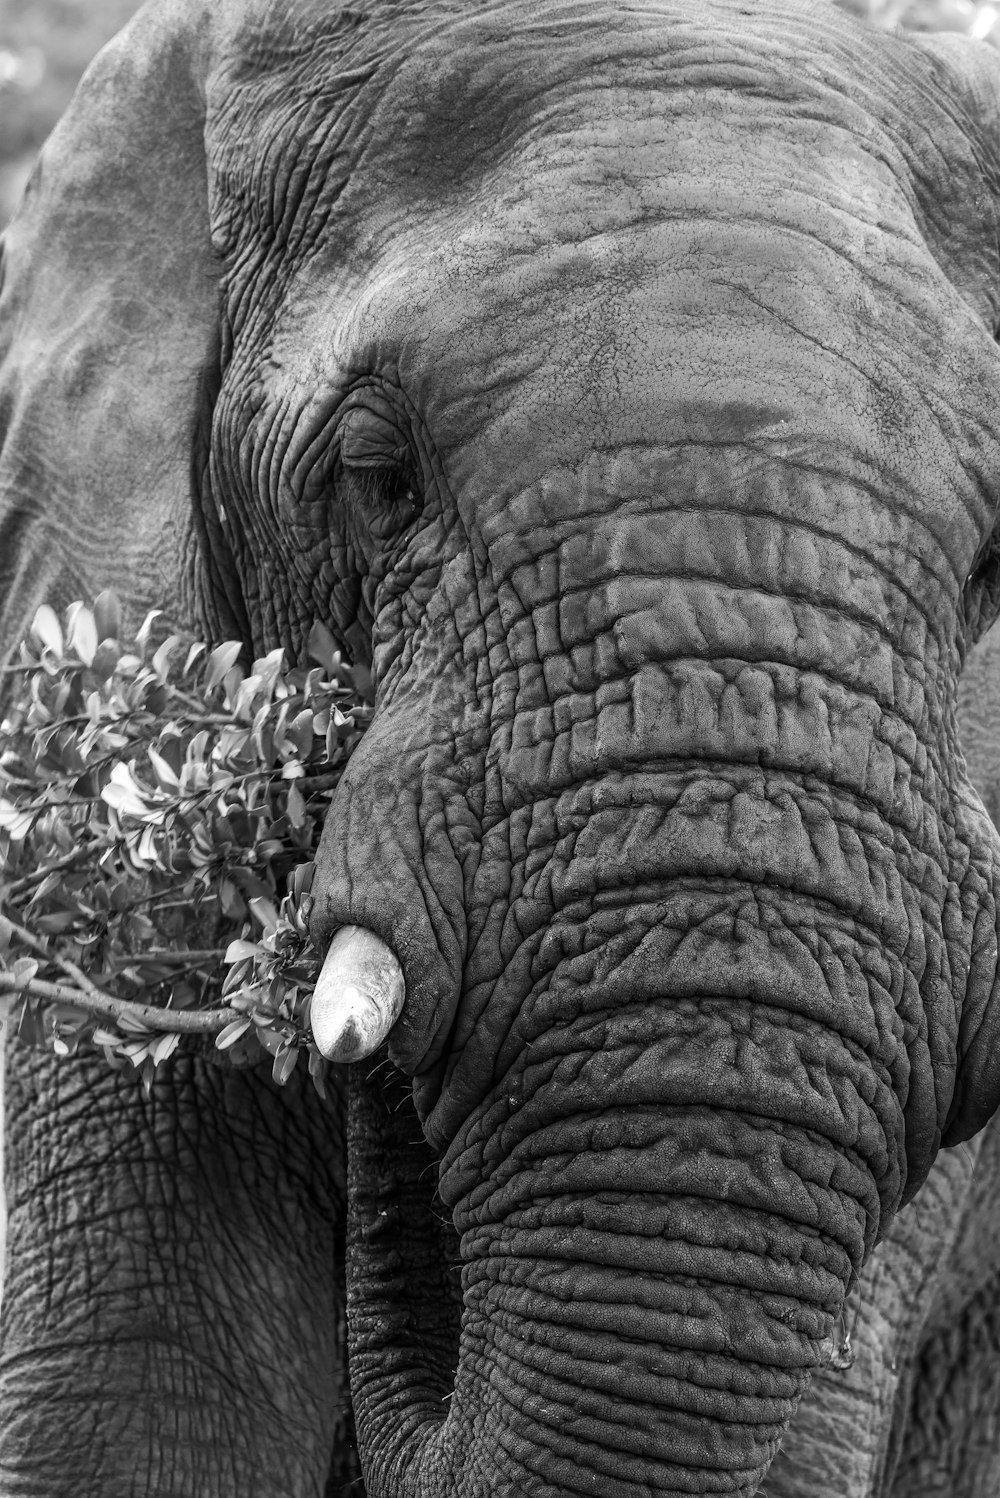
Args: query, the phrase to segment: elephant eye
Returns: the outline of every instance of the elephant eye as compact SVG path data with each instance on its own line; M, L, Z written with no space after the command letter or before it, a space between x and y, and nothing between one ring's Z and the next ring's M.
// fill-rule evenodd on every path
M409 525L418 512L419 504L414 484L409 472L401 467L349 466L345 464L345 497L350 508L362 516L373 534L388 535Z
M375 537L387 538L410 524L420 509L411 451L404 436L388 414L366 407L348 411L341 426L340 453L343 498Z

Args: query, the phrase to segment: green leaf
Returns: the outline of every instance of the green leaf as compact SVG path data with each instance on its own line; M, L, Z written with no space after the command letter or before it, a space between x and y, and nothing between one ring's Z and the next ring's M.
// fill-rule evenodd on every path
M17 1015L17 1025L16 1032L19 1040L24 1044L35 1047L44 1046L46 1038L39 1006L30 1002L22 1002ZM14 1010L11 1019L13 1024Z
M203 642L195 642L189 649L185 661L182 675L187 676L195 663L206 651L207 647Z
M162 616L163 611L159 609L152 609L146 615L135 636L136 642L142 652L145 653L153 624L156 619Z
M120 1042L118 1046L118 1052L133 1062L137 1066L149 1053L150 1041L137 1039Z
M244 673L238 665L233 665L225 675L222 682L226 706L230 712L234 711L234 705L244 678Z
M153 826L147 826L143 831L137 843L135 850L135 856L138 862L143 863L156 864L158 860L158 853L156 841L156 832Z
M27 836L35 819L35 813L23 811L0 796L0 830L4 830L13 842L20 842Z
M249 906L252 913L263 929L265 937L273 935L278 925L278 913L271 901L261 897L254 897L249 900Z
M275 1030L270 1024L258 1022L255 1014L254 1021L256 1028L256 1037L262 1047L273 1056L277 1056L281 1049L288 1044L287 1038L281 1031Z
M121 1030L138 1035L150 1035L150 1026L129 1014L125 1013L119 1015L117 1019L118 1026Z
M143 706L150 712L158 716L165 711L169 700L169 695L166 687L163 682L155 681L146 687L143 697Z
M106 681L111 677L119 661L121 653L117 641L112 638L105 638L99 643L92 661L92 669L99 680ZM87 698L87 710L91 713L91 702L95 701L99 708L100 700L99 694L93 693ZM96 722L99 717L99 712L92 715Z
M292 781L289 788L287 799L287 814L292 827L297 829L304 825L306 818L306 806L305 801L296 781Z
M329 1064L327 1060L319 1051L313 1042L308 1045L308 1069L315 1088L320 1097L326 1101L327 1095L325 1081Z
M302 896L310 892L316 868L315 862L311 860L306 860L299 863L294 870L290 880L291 891L296 900L301 900Z
M67 611L67 643L81 661L88 666L92 663L99 643L96 622L93 614L83 603L77 602L70 605Z
M177 634L172 634L165 639L155 652L150 663L161 683L166 683L169 676L169 658L181 638Z
M109 782L101 791L101 799L117 811L142 819L149 815L150 809L143 797L142 791L136 782L129 766L119 762L112 767Z
M42 603L36 611L31 628L34 635L43 648L50 650L56 657L61 659L63 654L63 638L62 629L55 611L47 604Z
M295 1068L299 1057L299 1049L290 1045L275 1054L272 1069L272 1078L277 1085L283 1086L291 1075Z
M178 1047L181 1038L178 1032L162 1034L150 1048L150 1055L155 1067L168 1059Z
M307 649L309 657L319 663L329 674L333 674L340 661L335 639L327 626L321 620L315 620L308 636Z
M245 916L247 908L246 904L232 880L224 879L219 882L218 891L219 903L223 916L232 921L241 921Z
M12 964L11 972L17 989L23 989L38 974L39 964L36 960L29 958L20 958Z
M141 1076L141 1080L144 1096L148 1099L151 1095L155 1077L155 1062L152 1056L148 1056L144 1061L142 1065Z
M225 1050L237 1042L251 1027L253 1023L251 1018L236 1019L229 1024L216 1036L215 1045L218 1050Z
M57 911L37 916L33 923L38 932L48 935L52 935L64 933L72 929L77 924L79 917L75 912L67 911Z
M99 1026L94 1029L92 1037L95 1043L104 1046L117 1046L121 1041L121 1035Z
M219 685L236 662L242 650L242 643L238 641L227 641L213 649L209 656L204 681L205 690L210 691Z
M259 678L262 690L270 697L281 672L284 659L284 651L281 647L254 661L252 668L253 675Z
M314 730L313 723L314 715L311 709L304 708L294 717L289 725L288 731L298 750L300 759L308 759L313 747Z
M231 706L233 713L237 718L246 719L251 712L261 687L261 678L255 674L251 674L241 682Z
M263 954L262 949L256 944L243 939L236 939L229 944L224 954L223 961L228 964L245 959L254 959Z
M121 610L118 598L112 590L104 590L97 597L94 604L94 617L100 642L119 638L121 627Z
M147 746L146 754L161 789L170 792L177 792L180 788L180 780L178 775L164 757L151 746Z

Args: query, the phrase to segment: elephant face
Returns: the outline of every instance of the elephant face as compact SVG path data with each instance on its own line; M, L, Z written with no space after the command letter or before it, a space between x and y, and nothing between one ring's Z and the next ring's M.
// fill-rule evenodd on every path
M370 1494L754 1492L813 1367L827 1358L845 1290L942 1145L974 1133L996 1107L997 838L967 779L955 729L955 689L966 649L993 617L998 583L992 530L1000 488L997 83L979 50L878 36L820 4L366 5L288 4L164 7L103 58L64 125L8 246L3 547L31 560L4 572L8 632L34 601L35 580L116 582L140 601L157 583L209 628L300 653L314 619L324 620L375 683L375 718L340 787L319 855L317 932L367 927L399 956L407 995L387 1053L408 1080L423 1139L388 1081L359 1068L351 1098L352 1383ZM427 1150L462 1247L460 1326L442 1293L423 1310L405 1273L405 1202L428 1199ZM91 552L52 549L52 513L76 536L97 525ZM51 510L38 514L38 473L52 475Z

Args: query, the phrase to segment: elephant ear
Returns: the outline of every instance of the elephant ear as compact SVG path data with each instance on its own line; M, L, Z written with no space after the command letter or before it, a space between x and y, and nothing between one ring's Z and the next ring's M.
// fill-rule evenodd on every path
M202 5L171 0L144 8L95 60L41 155L17 215L4 236L0 309L0 646L14 644L41 598L64 602L75 593L113 585L133 611L161 599L181 614L194 612L199 566L218 566L219 522L201 509L199 471L207 465L207 419L217 376L219 271L210 241L202 85L208 56L208 14Z
M939 72L938 82L953 99L979 148L978 152L983 178L989 186L993 204L984 228L984 237L989 239L992 258L989 293L994 309L994 337L1000 332L1000 255L997 238L1000 221L1000 52L993 46L957 33L936 33L908 38L936 62ZM1000 523L983 544L966 581L963 599L966 642L970 649L985 634L1000 613Z

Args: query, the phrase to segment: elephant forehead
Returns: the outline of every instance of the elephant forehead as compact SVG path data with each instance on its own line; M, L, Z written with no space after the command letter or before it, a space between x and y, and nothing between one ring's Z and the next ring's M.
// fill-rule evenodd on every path
M918 182L938 209L952 201L971 217L969 186L981 185L984 164L993 154L983 139L968 140L971 120L941 86L927 56L901 38L888 38L821 4L752 0L749 4L672 0L660 4L599 0L539 6L531 0L465 6L376 3L335 10L320 0L258 0L256 5L222 7L239 21L222 26L217 59L207 89L213 166L264 217L318 206L309 186L346 226L358 208L367 220L378 203L391 216L460 196L527 144L569 137L573 157L586 162L594 145L620 151L614 173L626 182L634 166L642 177L641 138L660 175L693 166L703 174L729 124L735 122L745 149L777 118L789 142L810 153L813 123L834 125L843 137L835 158L848 154L852 137L888 164L893 175ZM296 192L286 197L279 177L294 173ZM958 225L953 217L946 225L952 255ZM600 194L606 172L598 171L592 185Z
M989 521L1000 472L994 416L1000 399L1000 362L993 339L918 243L875 226L866 232L817 206L809 229L800 222L732 221L689 209L571 240L555 221L536 250L513 253L525 205L509 205L507 240L496 199L489 224L477 223L475 206L453 220L447 246L392 242L347 292L327 297L329 271L313 265L301 278L309 293L285 308L271 335L269 405L287 410L329 410L328 392L346 387L350 369L376 369L399 383L445 459L448 481L466 509L469 528L511 550L511 519L525 498L527 531L566 523L632 492L639 454L650 511L693 503L695 476L677 462L685 452L714 450L718 495L748 492L756 472L786 475L767 497L768 513L797 517L790 475L802 468L849 482L858 498L852 506L812 493L830 527L856 547L900 547L922 568L942 557L959 587ZM298 445L309 449L315 434L306 415Z
M935 495L928 523L956 541L959 567L985 525L985 496L996 484L997 355L988 326L995 242L976 218L989 212L978 145L966 138L913 47L858 28L833 10L779 4L547 5L542 15L519 1L457 11L375 6L349 14L296 4L267 8L273 34L256 17L208 90L216 240L232 259L236 336L245 307L267 349L286 409L304 406L307 391L341 388L352 371L374 368L397 375L463 481L461 443L475 429L469 460L494 495L498 482L483 453L532 449L539 467L574 461L582 440L598 445L726 443L763 450L780 461L848 466L907 508Z

